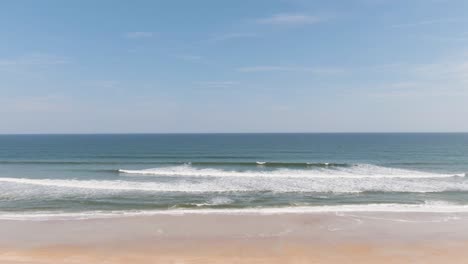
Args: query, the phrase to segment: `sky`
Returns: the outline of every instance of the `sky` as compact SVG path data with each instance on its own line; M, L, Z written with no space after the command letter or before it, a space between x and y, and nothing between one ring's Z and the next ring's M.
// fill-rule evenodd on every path
M0 4L0 133L154 133L253 132L463 132L468 130L468 0L276 0L120 1L2 0Z

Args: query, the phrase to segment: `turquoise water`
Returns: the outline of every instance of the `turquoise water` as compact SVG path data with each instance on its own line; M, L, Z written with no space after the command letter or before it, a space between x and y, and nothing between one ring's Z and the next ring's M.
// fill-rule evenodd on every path
M205 212L220 210L224 212L273 210L388 210L461 211L468 210L468 134L170 134L123 135L0 135L0 218L66 215L72 216L175 211Z

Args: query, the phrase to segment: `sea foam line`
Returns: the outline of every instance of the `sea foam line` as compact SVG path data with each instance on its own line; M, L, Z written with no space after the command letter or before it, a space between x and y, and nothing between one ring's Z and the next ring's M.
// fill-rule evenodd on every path
M267 215L290 214L327 213L363 213L367 212L384 213L384 212L393 213L468 213L468 205L461 205L440 203L442 204L376 204L354 205L315 206L301 207L254 208L232 209L179 209L157 210L144 210L138 211L132 210L110 211L95 211L73 212L44 212L24 213L0 212L0 220L32 220L36 221L55 220L77 220L107 218L131 217L140 216L175 215Z
M183 178L175 178L170 181L161 181L158 178L151 181L96 180L54 179L1 178L0 179L0 196L18 198L26 196L42 196L52 192L66 195L72 192L79 194L83 192L90 193L124 192L129 191L152 192L210 193L215 192L249 192L304 193L351 193L374 192L409 192L414 193L460 191L468 191L468 181L455 179L411 178L374 178L370 177L364 178L338 178L334 177L326 178L295 178L271 177L267 181L263 178L227 177L216 177L207 179L201 178L194 181L188 181Z
M164 167L147 169L135 170L119 169L118 172L128 175L159 176L201 177L273 177L277 178L281 177L292 178L378 178L437 178L460 177L464 177L466 174L442 174L418 171L384 167L367 164L362 164L349 167L326 169L286 169L286 168L271 170L250 170L244 171L226 170L210 168L197 168L187 165Z

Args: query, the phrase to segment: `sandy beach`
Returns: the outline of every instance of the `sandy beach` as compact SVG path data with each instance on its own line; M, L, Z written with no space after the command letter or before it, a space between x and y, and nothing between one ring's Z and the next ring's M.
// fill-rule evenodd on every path
M33 1L6 0L0 1L0 102L0 264L401 264L468 264L468 26L468 0L397 1L393 0L316 1L300 0L95 1L91 0L67 1L51 0Z
M468 240L468 213L362 213L354 213L271 214L267 215L251 214L204 214L162 215L142 217L128 217L104 219L37 221L16 221L4 220L0 221L0 263L466 263Z

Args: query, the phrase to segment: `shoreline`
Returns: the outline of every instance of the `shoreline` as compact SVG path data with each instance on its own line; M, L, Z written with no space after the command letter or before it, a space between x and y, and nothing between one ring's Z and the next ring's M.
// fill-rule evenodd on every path
M459 263L468 256L464 250L468 245L468 213L353 212L355 213L319 213L256 215L195 214L189 215L160 215L66 221L61 220L33 221L0 220L0 263L101 263L107 261L111 263L312 263L343 263L352 261L363 263L399 263L403 262L438 263L446 262Z
M460 205L436 201L422 204L401 204L397 203L363 204L333 205L301 206L276 207L246 208L184 208L157 210L131 210L97 211L65 212L43 211L26 213L24 212L0 212L0 221L56 221L60 220L65 221L81 220L102 219L129 218L136 217L200 215L225 215L240 216L244 215L255 216L282 215L287 214L292 215L315 214L345 214L356 213L360 214L371 213L380 213L387 214L396 213L423 214L468 214L468 205Z

